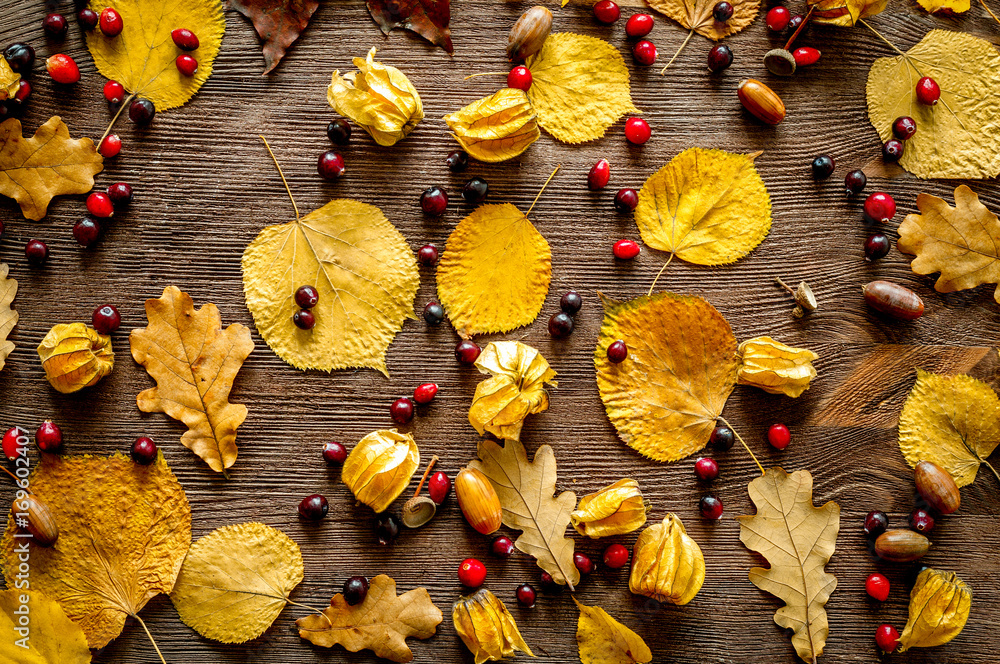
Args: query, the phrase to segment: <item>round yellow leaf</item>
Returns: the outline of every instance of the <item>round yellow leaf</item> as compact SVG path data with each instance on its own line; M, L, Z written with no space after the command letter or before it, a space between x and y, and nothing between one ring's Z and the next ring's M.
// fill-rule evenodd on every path
M58 603L39 592L11 588L0 592L0 662L7 664L87 664L92 661L86 638L81 628L71 621Z
M969 10L971 6L970 0L916 0L922 8L931 13L941 12L946 15L951 14L963 13Z
M713 15L713 9L717 0L648 0L649 7L676 21L684 27L715 41L738 32L751 24L758 14L760 6L759 0L737 0L731 3L733 7L733 14L730 19L723 23L716 21Z
M488 97L478 100L459 110L444 117L455 138L472 157L483 162L500 162L522 154L540 135L536 119L536 112L521 89L505 88Z

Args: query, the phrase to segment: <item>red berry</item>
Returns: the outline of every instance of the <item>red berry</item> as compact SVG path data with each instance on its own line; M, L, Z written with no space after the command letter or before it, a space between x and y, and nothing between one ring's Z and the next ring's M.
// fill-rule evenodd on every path
M297 305L303 309L311 309L317 305L319 298L319 294L316 288L310 285L303 285L296 290L294 298Z
M564 584L558 584L548 572L542 571L539 576L539 583L543 592L554 594L562 593L565 588Z
M815 48L805 47L801 47L794 50L792 54L797 66L808 66L816 63L821 58L821 52Z
M507 86L510 88L515 88L527 92L532 84L532 75L529 69L523 65L519 65L512 68L508 74L507 79Z
M867 579L865 584L866 592L873 598L879 601L886 601L890 593L890 582L884 575L877 573L872 573Z
M99 17L97 13L93 9L85 8L79 11L77 15L77 19L80 26L85 30L89 31L94 29L98 25Z
M101 218L108 218L112 216L114 212L114 207L110 197L107 193L101 192L92 192L88 197L86 201L86 206L88 210L93 216Z
M62 14L54 13L50 13L43 20L43 29L48 35L54 38L61 38L65 36L68 26L68 22Z
M894 199L889 195L882 192L875 192L868 196L863 206L864 216L866 221L873 224L879 222L886 223L894 217L896 212L896 207Z
M493 539L491 546L491 550L494 555L501 558L509 558L513 553L515 549L515 546L513 542L508 536L500 535Z
M596 19L601 23L607 25L615 23L620 18L620 9L618 5L611 0L600 0L593 5L593 13Z
M936 104L940 97L941 91L939 86L934 79L927 77L921 77L916 84L915 92L918 102L925 105L932 106Z
M935 520L928 510L919 508L912 511L909 517L909 521L910 527L919 532L925 534L933 529L935 524Z
M616 258L624 260L628 260L633 259L638 256L641 250L639 245L634 241L626 239L622 239L615 243L613 247L613 253Z
M125 99L125 90L122 84L114 80L108 80L103 87L103 95L108 102L114 104L119 104Z
M893 135L899 140L903 141L907 140L913 136L917 129L916 123L913 118L906 116L902 116L895 119L892 126Z
M196 59L190 55L186 54L180 54L175 60L175 64L178 70L183 76L190 77L194 76L197 72L198 68L198 63Z
M422 210L426 213L433 216L439 216L445 212L448 204L448 196L446 190L440 187L434 186L427 189L421 194L420 203Z
M129 106L128 114L131 121L135 124L142 126L148 125L154 119L156 108L151 100L139 98L132 101Z
M9 461L13 461L24 454L28 444L28 431L16 426L7 430L2 439L2 449L5 456Z
M393 402L390 407L390 414L393 420L400 424L407 424L412 420L414 413L414 405L412 400L407 397L402 397Z
M711 520L718 520L721 516L723 512L723 503L719 498L713 495L707 495L702 497L699 503L699 509L703 518Z
M891 248L891 243L889 239L885 234L877 233L868 237L865 243L864 248L865 257L866 261L871 262L881 259L888 254Z
M466 558L460 565L458 569L458 577L460 582L465 586L471 588L477 588L481 586L485 580L487 573L485 566L479 560L472 558Z
M427 266L432 266L437 262L439 255L437 247L432 244L427 244L420 248L417 255L418 262L422 265Z
M638 194L634 189L624 188L618 191L614 200L614 207L619 213L626 214L634 211L638 204Z
M60 428L54 423L47 419L40 425L36 431L35 438L36 443L40 450L47 452L53 452L60 448L63 442Z
M342 465L347 457L347 451L344 445L336 441L330 441L323 444L323 458L330 464Z
M695 464L695 473L700 480L707 481L715 480L719 474L719 470L717 462L711 458L703 457L697 460Z
M591 190L599 190L604 188L608 183L610 179L610 166L607 159L600 159L591 169L588 174L588 185Z
M548 324L548 332L553 338L560 339L566 338L572 333L575 326L573 318L564 312L559 312L550 318Z
M140 437L135 440L130 449L130 455L133 461L141 465L148 465L154 462L157 457L158 449L154 441L148 437Z
M323 153L318 157L317 168L318 174L325 179L332 180L336 179L342 176L346 169L344 161L340 155L334 151L330 150Z
M654 18L649 14L634 14L627 20L625 28L627 36L634 39L644 37L650 33L654 24Z
M119 182L111 185L107 188L107 193L116 209L120 207L126 207L132 202L133 196L133 192L131 186L123 182Z
M733 62L734 58L732 50L726 44L718 44L709 51L707 65L710 71L714 73L720 72L728 68Z
M101 229L99 224L95 221L86 217L81 219L74 224L73 232L74 237L79 244L84 247L91 247L99 238Z
M607 353L607 357L610 362L614 364L619 364L627 358L628 352L627 346L623 340L616 340L608 346Z
M176 46L181 49L187 51L192 51L197 49L200 45L198 37L190 30L183 28L176 28L171 33L171 37Z
M883 511L871 511L865 516L863 528L865 535L872 540L876 539L880 535L885 532L888 527L889 522L888 517Z
M590 557L580 552L575 552L573 555L574 564L582 574L589 574L593 572L596 566L590 558Z
M445 472L437 471L428 479L428 491L429 495L434 502L439 505L443 503L449 494L451 487L451 480Z
M102 10L99 19L99 25L103 34L112 38L118 36L122 31L124 26L122 16L114 9L109 7Z
M901 140L893 138L885 142L882 149L883 160L888 163L895 163L899 161L903 155L904 150L904 146Z
M476 343L468 339L464 339L457 344L455 351L456 358L459 363L470 365L475 363L479 356L482 350Z
M767 433L767 437L770 444L778 450L784 450L789 444L791 439L789 430L787 426L780 423L772 424Z
M791 18L789 10L783 6L778 5L770 9L766 15L765 21L768 29L772 31L779 32L786 28Z
M301 309L294 313L292 318L293 322L299 329L306 330L311 330L315 325L315 316L311 310Z
M845 177L845 188L848 196L859 193L864 190L867 183L867 178L864 172L859 168L848 173Z
M304 518L313 521L319 521L327 515L329 507L327 499L322 494L314 494L304 498L300 503L298 507L298 513Z
M516 599L520 605L526 608L532 608L535 604L537 595L535 589L529 584L525 583L518 586L516 590Z
M894 652L898 645L899 634L893 626L888 624L882 624L877 628L875 638L877 644L880 649L887 653Z
M56 54L49 57L46 61L46 67L50 76L56 83L63 84L74 84L80 80L80 71L75 61L70 56L63 54Z
M120 327L121 319L119 312L113 305L106 304L96 308L92 314L92 327L102 335L108 335L114 332Z
M713 17L717 22L724 23L731 19L734 13L734 6L728 2L722 0L716 3L713 8Z
M42 241L35 239L30 239L25 246L25 255L29 264L34 267L39 267L45 264L49 255L49 251L47 245Z
M617 569L622 567L628 563L629 557L629 552L627 548L621 544L611 544L605 550L603 554L603 562L606 567L613 569Z
M418 404L425 405L431 402L435 397L438 391L438 387L437 384L431 383L420 384L414 391L413 400Z
M112 158L118 155L121 149L121 138L116 134L110 134L104 138L100 144L98 151L103 158Z
M13 98L15 102L24 103L31 94L32 90L30 83L23 79L19 81L18 88Z
M647 122L641 118L636 117L632 117L627 119L624 132L627 140L633 144L640 145L648 141L651 135L651 131Z
M650 40L643 40L636 43L632 46L632 50L634 58L638 64L645 66L653 65L658 55L656 47Z

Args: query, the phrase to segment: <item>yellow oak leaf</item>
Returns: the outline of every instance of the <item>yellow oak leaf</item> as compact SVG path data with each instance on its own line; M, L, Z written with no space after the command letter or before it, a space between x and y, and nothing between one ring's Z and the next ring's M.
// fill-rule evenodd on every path
M13 98L19 89L21 76L12 70L5 58L0 59L0 100L4 100Z
M303 579L304 567L300 549L288 536L276 529L261 523L251 522L224 526L199 539L192 544L184 561L170 597L182 621L203 636L225 643L242 643L263 634L289 602L289 594Z
M478 384L469 411L469 421L481 436L487 431L502 439L519 440L523 422L527 415L540 413L547 409L549 400L544 385L549 384L555 386L556 373L537 349L517 341L499 341L488 344L474 364L478 371L492 375Z
M157 385L140 393L137 398L138 408L144 412L161 412L184 423L188 428L181 438L182 443L197 454L216 472L225 472L237 459L236 430L246 418L247 408L242 405L229 403L228 398L238 371L255 346L247 327L235 323L222 330L219 309L209 302L196 311L191 297L174 286L167 286L160 299L148 299L144 304L149 326L132 331L129 337L132 355L136 362L144 366Z
M918 194L916 203L920 213L907 215L899 227L898 249L903 253L916 255L910 265L914 273L924 275L941 272L934 288L939 292L951 292L973 288L983 284L999 284L993 296L1000 304L1000 220L981 203L976 193L964 184L954 189L955 207L951 207L944 199L925 193Z
M837 578L824 570L835 550L840 521L840 506L831 500L818 509L812 503L812 477L808 471L802 470L789 474L776 466L748 484L748 492L757 509L756 515L737 517L740 524L740 538L746 547L764 556L770 564L769 568L753 567L749 573L749 579L754 585L784 601L786 605L775 612L774 622L783 628L792 630L792 644L803 661L813 664L822 654L830 631L825 606L837 584Z
M600 607L583 605L573 598L580 612L576 635L581 664L644 664L652 661L652 653L641 637L633 631L616 620Z
M732 17L725 22L719 22L714 19L713 8L716 3L712 0L647 0L650 7L692 31L716 41L740 31L750 25L758 15L760 6L759 0L741 0L731 3L734 9Z
M28 481L33 495L48 506L59 529L58 541L51 547L41 547L21 537L12 515L8 516L6 529L0 542L0 570L6 579L14 579L23 560L20 548L27 541L31 588L58 602L68 617L83 629L90 648L102 648L121 633L128 615L140 620L137 613L157 594L170 592L191 542L191 511L185 493L161 454L152 465L139 465L123 454L101 457L44 454Z
M736 340L728 323L712 305L700 298L663 293L619 303L602 297L605 313L594 357L599 392L609 418L622 440L645 456L661 461L676 461L700 450L707 444L728 397L736 385L738 365ZM610 363L606 348L617 340L623 340L628 347L628 358L620 364Z
M376 206L346 199L335 199L302 218L264 228L244 252L242 263L246 302L261 336L278 356L296 368L328 371L356 367L373 368L388 376L384 353L407 318L414 318L412 303L420 282L416 261L405 239ZM316 325L310 330L301 330L291 320L298 308L293 295L305 283L315 286L320 298L313 310Z
M946 15L963 13L969 10L971 6L970 0L917 0L917 2L922 8L931 13L935 13L939 12Z
M769 195L763 181L752 164L758 153L749 155L733 154L718 150L689 148L676 156L666 165L647 179L639 193L639 201L635 211L635 220L644 243L652 248L669 252L688 262L704 265L719 265L733 262L747 254L762 242L771 227L771 205Z
M103 170L103 159L97 152L91 138L71 139L68 128L58 116L53 116L36 130L32 138L23 138L21 122L13 117L0 124L0 193L17 201L25 218L36 221L45 217L50 200L56 195L88 193L93 187L95 175Z
M410 662L414 655L404 640L409 637L427 639L434 635L443 618L441 611L432 603L428 591L420 586L397 597L395 580L381 573L372 579L364 601L354 606L349 605L342 594L334 595L330 605L320 614L309 615L296 621L300 637L316 645L331 648L338 643L351 653L369 648L376 656L396 662Z
M904 153L898 164L919 178L993 178L1000 174L1000 54L990 42L966 33L934 29L904 54L876 59L869 72L866 91L869 119L883 141L892 138L892 124L897 117L908 116L915 120L919 130L906 142ZM941 95L937 104L930 106L918 102L915 93L916 82L923 76L932 77L940 85Z
M8 336L19 319L19 314L11 306L18 290L18 282L9 276L9 265L0 262L0 371L5 365L6 360L15 347L14 343L8 340Z
M533 653L524 641L513 617L503 602L486 588L481 588L473 594L462 598L453 605L452 618L455 629L465 645L473 655L475 664L482 664L488 661L496 661L514 656L518 650L534 658Z
M812 14L814 22L847 27L852 27L861 19L877 15L883 11L886 7L888 0L807 0L807 6L814 7Z
M444 117L456 140L473 158L485 162L500 162L520 155L540 136L535 111L522 89L504 88L488 97L473 102L462 109Z
M916 382L903 406L899 421L899 446L908 464L914 468L922 459L935 463L951 475L959 487L971 484L975 479L980 465L984 464L1000 479L997 471L987 460L1000 442L1000 398L988 385L969 376L961 374L952 376L934 374L918 369Z
M625 113L639 113L631 99L628 70L621 55L614 46L597 38L570 33L556 33L549 36L538 53L529 57L525 63L532 75L532 84L528 91L528 97L537 113L538 124L558 140L569 143L580 143L597 139L604 135L605 131Z
M100 30L91 30L86 33L87 44L99 72L107 78L121 83L128 92L138 97L150 100L158 112L184 105L210 77L214 60L219 52L225 28L221 0L91 0L91 9L100 12L106 7L114 8L122 17L124 28L117 37L108 37ZM186 28L195 33L199 41L199 47L189 53L199 64L193 77L182 74L174 63L180 51L172 40L171 31L177 28Z
M541 310L551 279L551 251L548 243L522 212L511 203L482 205L459 223L449 237L437 270L437 282L439 299L457 332L464 336L508 331L531 323Z
M89 664L92 660L86 637L80 626L71 621L59 604L38 591L11 588L0 592L0 661L4 664Z

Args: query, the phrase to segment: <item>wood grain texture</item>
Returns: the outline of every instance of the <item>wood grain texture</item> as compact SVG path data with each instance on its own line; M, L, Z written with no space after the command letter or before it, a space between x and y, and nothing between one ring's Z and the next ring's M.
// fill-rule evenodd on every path
M542 442L553 445L559 466L558 489L585 495L627 474L639 479L655 520L675 511L705 552L708 574L702 593L686 607L658 606L628 593L625 572L597 572L580 585L579 600L600 606L646 639L658 663L792 664L795 652L771 619L779 602L748 583L747 570L763 560L740 545L735 515L753 513L745 488L757 471L740 447L720 456L722 475L711 488L727 505L722 521L707 524L698 517L697 500L708 488L695 481L692 458L668 465L645 460L618 441L598 398L591 356L602 318L596 290L622 300L645 292L666 256L647 249L633 262L614 262L610 244L622 237L639 238L631 218L614 212L611 202L617 187L636 187L669 159L690 145L763 153L755 162L772 196L774 223L770 236L746 260L713 269L673 261L659 281L661 288L707 297L730 322L738 340L764 334L820 352L815 386L798 401L738 387L724 412L766 464L813 472L816 504L835 499L842 507L842 532L830 567L840 583L828 606L831 632L824 663L877 662L873 631L883 621L903 627L907 602L902 567L874 563L859 529L864 512L882 508L900 525L914 502L913 476L898 450L893 420L917 365L964 372L997 384L1000 313L988 287L945 295L933 292L933 277L916 277L898 251L874 265L862 261L861 197L845 198L842 175L877 158L881 144L866 118L864 84L872 60L892 53L866 31L812 26L800 42L822 48L823 60L789 80L767 76L761 56L785 40L767 33L761 19L728 41L737 58L721 76L709 76L704 65L710 42L696 35L666 74L632 66L621 21L613 27L596 26L585 3L555 10L555 28L606 38L622 50L633 73L633 97L653 128L653 138L640 149L625 144L621 122L595 143L569 147L544 136L520 158L498 165L473 164L464 174L450 174L442 160L455 145L440 117L502 86L502 76L464 79L470 73L505 70L506 31L530 2L456 1L453 11L454 57L400 30L383 37L359 0L324 3L277 69L265 79L259 41L246 19L227 11L227 32L211 78L186 107L159 114L147 130L119 123L124 149L98 178L99 187L125 179L136 189L135 204L111 223L98 248L82 251L71 238L72 223L86 213L82 196L56 198L42 223L24 221L12 200L0 199L0 218L8 227L0 251L20 285L14 352L0 376L0 425L34 428L46 417L60 422L70 452L102 454L125 449L138 434L154 436L191 498L195 538L228 523L257 520L282 529L302 547L306 572L294 600L322 607L350 575L390 574L402 592L422 584L445 614L460 592L454 570L469 555L489 566L488 586L507 602L535 654L561 664L576 662L576 609L569 597L542 596L534 610L515 607L514 586L537 577L537 567L522 554L502 563L489 555L489 541L468 529L452 499L426 527L380 549L372 535L372 515L354 504L337 473L322 462L319 445L330 438L352 444L374 429L392 426L387 406L425 380L440 384L439 397L408 426L425 454L453 474L475 455L476 435L465 417L479 374L453 361L454 332L409 320L388 352L389 380L374 371L299 372L280 361L254 332L255 347L234 385L231 400L250 409L238 437L240 455L227 482L178 442L184 427L160 414L139 413L134 397L153 383L128 356L127 332L145 325L143 302L171 284L221 309L222 321L254 327L242 296L240 260L243 249L265 225L291 220L291 205L257 134L268 135L303 213L343 196L378 205L415 249L428 241L440 245L469 209L456 194L467 177L482 176L490 182L490 200L527 207L556 163L564 164L531 215L553 250L553 283L539 321L507 336L537 346L560 375L547 412L528 419L522 437L531 455ZM992 624L1000 611L1000 487L985 474L963 491L963 510L938 524L927 563L959 572L975 591L971 620L959 638L943 648L908 653L899 661L948 664L999 662L1000 644ZM315 158L330 147L324 128L334 114L325 100L330 74L374 46L384 61L403 68L422 94L427 118L395 148L380 147L359 130L344 152L348 173L336 183L318 179ZM0 44L27 39L39 53L25 125L29 131L59 113L76 136L100 137L110 117L97 75L74 21L65 43L47 42L42 33L43 3L0 0ZM170 663L376 662L370 654L320 649L305 643L291 629L303 610L289 606L262 638L238 647L209 642L181 623L167 597L152 600L142 614ZM62 396L47 385L34 350L52 324L84 319L105 300L119 306L124 324L114 338L119 364L104 382L84 393ZM976 3L966 17L933 17L906 0L872 21L904 51L934 27L964 30L997 43L1000 30ZM860 286L875 278L896 280L915 290L927 304L927 315L911 324L893 322L864 308ZM734 90L747 75L771 83L790 109L785 123L765 127L741 110ZM956 181L926 182L888 171L871 177L868 191L888 190L900 206L889 237L922 190L951 200ZM102 663L147 664L156 656L139 626L131 623L95 660ZM411 643L417 662L472 662L447 618L433 639ZM570 339L553 341L545 323L569 288L583 293L586 302ZM66 51L79 61L84 80L70 88L54 86L43 71L46 56ZM796 320L788 296L774 286L774 278L812 283L821 309ZM417 204L421 190L442 183L454 195L448 213L438 220L423 216ZM332 515L317 526L296 519L297 501L315 491L328 495ZM685 37L686 30L659 18L652 34L663 64ZM878 607L864 595L863 579L879 569L895 584L889 601ZM28 269L21 249L32 236L49 242L52 259L44 269ZM600 193L586 189L586 172L602 156L612 163L612 185ZM764 430L778 419L790 425L794 443L782 454L768 448ZM825 183L812 180L808 162L821 151L837 158L836 174ZM988 208L1000 211L1000 188L994 181L969 183ZM422 267L417 308L435 297L433 271ZM599 557L604 542L579 541L580 550Z

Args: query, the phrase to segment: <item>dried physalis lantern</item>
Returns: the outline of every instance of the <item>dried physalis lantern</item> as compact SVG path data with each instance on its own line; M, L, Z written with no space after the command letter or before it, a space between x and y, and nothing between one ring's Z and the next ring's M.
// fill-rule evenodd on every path
M398 433L395 429L374 431L358 442L343 464L342 479L358 500L372 508L377 513L384 512L406 487L419 464L419 452L412 435Z
M555 372L535 348L516 341L499 341L488 344L474 364L481 373L492 375L477 386L469 412L469 421L481 436L487 431L502 439L519 440L523 421L528 415L542 412L548 408L549 401L545 385L554 385Z
M645 524L648 505L644 500L636 480L625 478L595 493L582 497L575 511L571 512L571 522L579 534L593 538L605 537L633 532Z
M687 535L680 519L673 514L668 514L661 523L648 527L641 533L634 546L633 553L633 565L628 587L632 593L649 597L657 601L680 605L686 604L694 598L704 583L705 575L705 561L701 550L697 543Z
M972 590L952 572L945 572L932 569L926 569L918 575L910 596L908 621L899 640L899 653L914 647L933 647L946 644L960 634L968 619L971 607Z
M54 388L61 393L72 393L95 384L112 371L114 364L114 354L112 349L110 336L100 334L95 330L82 323L56 324L43 339L37 350L47 379Z
M475 664L481 664L487 661L494 661L513 656L517 650L535 657L522 638L515 622L505 605L487 589L483 588L470 596L464 597L453 605L453 622L456 630L463 642L473 655Z
M794 398L799 396L809 388L811 380L818 375L811 362L819 356L810 350L790 347L765 336L755 338L741 343L738 349L740 364L738 371L738 384L757 387L773 394L783 394Z

